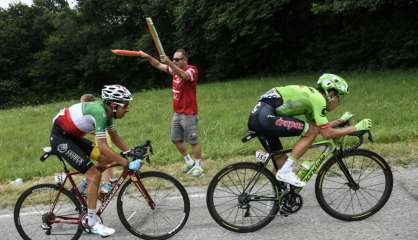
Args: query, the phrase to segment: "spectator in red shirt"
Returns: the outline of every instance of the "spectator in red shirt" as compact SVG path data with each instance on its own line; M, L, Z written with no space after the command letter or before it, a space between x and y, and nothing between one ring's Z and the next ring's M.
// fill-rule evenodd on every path
M198 79L198 70L196 66L190 65L188 63L188 57L186 51L183 49L177 49L174 54L172 62L165 54L160 57L161 62L144 52L142 55L143 58L147 59L152 66L159 70L167 73L172 76L173 108L174 112L171 125L171 137L172 141L183 156L185 163L183 172L187 174L190 173L194 176L197 177L201 176L203 171L201 165L201 148L198 139L198 130L197 125L198 121L197 112L196 87ZM187 152L184 142L191 143L194 161Z

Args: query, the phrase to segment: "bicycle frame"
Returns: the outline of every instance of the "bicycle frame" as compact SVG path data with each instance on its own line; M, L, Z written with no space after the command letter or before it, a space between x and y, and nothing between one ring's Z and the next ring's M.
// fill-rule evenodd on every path
M319 168L325 160L330 158L335 154L337 147L337 146L334 141L335 140L322 140L324 141L320 141L313 144L312 145L309 149L313 148L324 147L324 149L320 155L314 162L311 166L307 171L300 171L299 170L298 175L302 181L307 182L310 180L314 173L316 173Z
M339 145L335 143L334 139L330 139L328 140L324 140L313 143L308 149L324 147L324 149L308 170L304 171L299 170L297 174L303 182L307 182L310 180L314 173L316 173L324 161L331 158L332 156L336 154L337 149ZM274 160L273 161L273 156L280 155L288 153L292 151L292 149L286 149L284 150L276 151L269 154L267 160L263 164L263 168L267 165L269 160L272 160L274 166L277 171L277 166ZM295 187L296 191L297 192L301 191L302 188ZM259 173L253 177L250 182L258 177ZM244 189L246 190L250 187L249 185Z
M101 205L96 212L99 217L104 211L110 202L116 194L121 186L125 181L129 177L135 185L144 198L147 202L151 209L155 210L155 204L151 197L140 180L139 176L135 172L124 169L122 173L119 177L109 193L105 194ZM80 173L76 171L71 173L67 168L66 165L60 157L60 161L62 162L66 176L62 183L58 183L59 186L63 188L68 180L71 186L71 191L75 196L77 200L80 204L82 208L81 211L86 211L87 207L87 204L85 199L79 191L75 182L72 176ZM68 220L70 221L65 223L79 224L81 220L80 218L60 217L64 220ZM111 164L99 170L102 172L109 168L120 166L122 166L118 164ZM55 198L54 202L50 211L52 212L55 207L60 195L59 192ZM49 223L62 223L61 221L53 219L55 220L49 221Z

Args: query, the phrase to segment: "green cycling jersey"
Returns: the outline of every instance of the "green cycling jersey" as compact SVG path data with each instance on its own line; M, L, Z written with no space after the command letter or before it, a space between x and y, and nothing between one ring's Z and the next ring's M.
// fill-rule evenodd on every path
M276 99L281 99L280 104L275 104L276 114L279 116L295 116L304 115L308 122L315 122L319 126L323 125L328 123L326 107L326 101L323 95L316 89L311 87L300 85L287 85L289 86L277 87L270 90L260 97L259 101L269 99L273 100ZM279 101L271 101L276 103Z

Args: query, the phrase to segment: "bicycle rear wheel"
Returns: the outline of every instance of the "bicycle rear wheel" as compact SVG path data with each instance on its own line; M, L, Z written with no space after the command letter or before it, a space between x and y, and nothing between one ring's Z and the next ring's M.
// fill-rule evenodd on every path
M254 163L241 162L227 166L215 175L208 187L206 201L209 212L213 219L221 226L231 231L243 233L255 231L265 226L273 220L279 209L277 202L280 195L280 191L276 184L276 181L272 173L262 166Z
M182 185L173 177L161 172L145 172L140 174L138 178L155 204L155 209L152 208L143 193L138 188L136 184L130 179L123 185L118 196L117 203L117 209L120 220L129 232L138 237L145 239L166 239L174 235L182 229L187 221L190 210L190 202L186 191Z
M375 153L367 150L359 149L346 151L340 156L335 156L324 164L320 170L317 177L315 187L315 191L317 199L321 207L330 215L338 219L346 221L355 221L364 219L373 215L383 207L391 195L393 184L393 179L390 167L382 157ZM350 184L347 176L351 176L355 184Z
M71 192L54 184L40 184L32 187L22 193L16 203L14 210L14 220L16 228L21 237L26 240L31 240L62 239L78 239L82 233L82 229L79 223L81 209L79 204L75 199Z

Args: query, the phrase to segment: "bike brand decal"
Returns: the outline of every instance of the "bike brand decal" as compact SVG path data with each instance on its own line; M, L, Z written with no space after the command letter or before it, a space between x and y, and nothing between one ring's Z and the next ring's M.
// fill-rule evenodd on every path
M312 176L320 166L325 158L326 158L326 156L328 155L324 154L319 158L319 160L315 162L313 166L309 169L307 174L304 176L302 180L306 182L309 181Z
M291 129L296 129L300 130L304 129L304 124L302 123L286 120L285 120L282 118L278 118L275 123L276 126L281 126L287 128L288 130Z
M64 143L63 144L59 144L57 148L58 152L63 153L67 151L68 149L68 144Z

